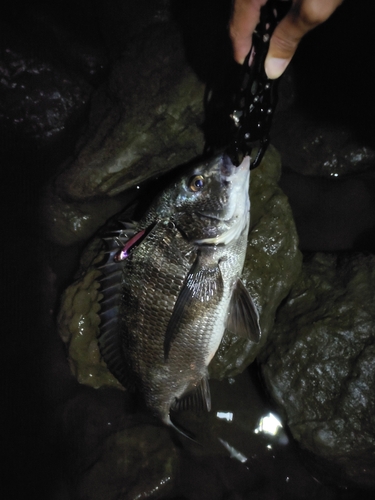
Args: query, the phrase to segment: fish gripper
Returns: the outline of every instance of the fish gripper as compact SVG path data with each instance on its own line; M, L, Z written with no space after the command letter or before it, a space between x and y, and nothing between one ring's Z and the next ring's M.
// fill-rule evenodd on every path
M252 47L242 66L236 64L229 69L232 80L229 104L218 103L220 99L226 99L225 92L222 87L219 92L215 85L211 90L212 101L211 108L215 108L217 118L219 107L226 116L222 124L221 138L216 142L208 137L206 144L206 150L219 145L220 140L226 145L225 151L231 159L232 163L237 166L241 163L243 157L249 155L251 159L250 168L254 169L259 165L268 146L270 130L273 116L277 102L277 88L279 79L273 80L269 79L265 73L264 64L272 34L277 25L287 12L292 4L292 0L270 0L261 8L260 19L252 38ZM212 111L208 102L207 111Z

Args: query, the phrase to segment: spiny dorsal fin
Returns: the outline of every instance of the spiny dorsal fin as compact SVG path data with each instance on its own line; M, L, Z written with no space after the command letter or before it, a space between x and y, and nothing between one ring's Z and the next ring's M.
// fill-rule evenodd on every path
M176 338L180 324L185 313L189 309L193 303L199 302L203 302L207 303L214 298L217 299L218 295L222 296L224 285L220 269L217 264L210 266L203 265L200 256L199 252L185 280L184 284L176 301L173 312L170 319L166 330L164 342L164 358L167 360L173 340Z
M114 257L121 249L137 232L137 226L133 223L122 223L123 228L118 230L113 230L104 234L102 238L107 247L106 260L103 264L96 266L103 273L98 279L101 286L100 292L104 295L100 303L101 309L99 313L100 320L98 339L99 350L108 368L124 387L129 386L129 379L122 351L121 330L119 310L121 299L122 267L121 262L115 262Z
M260 339L261 333L259 322L259 317L257 309L248 291L245 287L240 279L238 279L232 294L228 314L226 329L238 336L247 338L253 342L258 343Z
M194 390L190 391L175 402L172 408L175 411L183 411L191 409L197 411L211 411L211 398L209 384L207 375L205 376Z

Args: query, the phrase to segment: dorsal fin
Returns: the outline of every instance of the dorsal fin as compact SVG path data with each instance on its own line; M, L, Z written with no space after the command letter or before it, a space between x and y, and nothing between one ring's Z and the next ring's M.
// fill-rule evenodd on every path
M197 256L188 273L183 286L177 299L170 319L166 330L164 342L164 357L166 361L173 341L176 338L180 324L185 313L195 301L207 303L214 298L217 299L218 293L221 297L224 287L223 280L219 266L216 264L209 266L203 265L199 251Z
M98 343L101 354L108 368L119 381L126 387L130 384L125 361L123 355L121 341L121 328L125 328L120 323L121 319L119 313L121 298L122 268L122 263L113 261L115 256L127 242L131 238L137 233L137 228L134 223L122 223L123 228L105 233L102 238L107 247L106 257L106 261L97 267L102 273L98 280L101 286L100 292L104 295L100 303L101 309L99 313L100 320L98 339Z
M152 224L145 229L140 229L134 222L118 221L122 225L121 229L109 231L101 236L107 247L107 260L96 267L103 273L98 279L103 297L100 303L101 308L98 341L100 352L109 370L125 387L129 386L129 376L126 361L123 354L122 340L126 326L121 319L120 311L122 296L122 269L125 261L131 253L156 226L157 222Z
M228 314L226 328L235 335L246 338L255 343L259 342L261 334L258 311L248 291L240 279L238 279L234 288L231 299Z

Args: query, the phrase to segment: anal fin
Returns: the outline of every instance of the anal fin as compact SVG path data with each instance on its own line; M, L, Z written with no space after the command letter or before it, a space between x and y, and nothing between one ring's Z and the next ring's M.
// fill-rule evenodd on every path
M208 377L205 375L197 386L197 387L180 398L176 400L172 408L175 411L183 411L191 409L197 411L211 411L211 398Z

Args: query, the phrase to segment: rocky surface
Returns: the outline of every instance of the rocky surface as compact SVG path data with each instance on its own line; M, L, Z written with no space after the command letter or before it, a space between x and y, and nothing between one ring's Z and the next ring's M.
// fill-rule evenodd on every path
M300 241L300 247L302 251L324 251L328 252L349 251L370 251L375 252L375 199L374 195L375 183L375 169L351 175L323 177L301 175L284 167L280 186L288 197L291 205Z
M283 414L293 436L304 449L325 460L343 482L352 482L365 487L374 487L375 441L375 352L374 347L375 301L375 260L373 255L338 256L327 254L317 254L304 264L302 278L294 285L286 303L280 308L270 342L262 356L262 371L268 390Z
M252 227L250 234L244 273L244 281L259 308L262 333L261 341L257 346L249 341L226 334L216 355L210 366L210 377L219 379L240 373L253 361L261 349L266 344L268 335L272 327L276 310L300 272L302 258L298 248L298 242L294 224L287 198L276 185L281 171L280 158L272 147L266 155L261 166L252 173L250 190ZM98 332L99 319L98 315L100 294L99 286L96 279L101 273L88 266L100 248L100 243L96 240L89 247L82 259L83 266L80 278L65 291L58 320L60 333L69 350L69 359L72 370L80 382L94 386L111 385L119 386L118 382L110 375L100 357L96 340Z
M328 178L355 174L369 170L375 162L375 145L365 145L350 128L339 125L333 125L328 122L318 120L311 120L311 117L295 110L292 113L289 109L287 115L279 118L279 126L273 129L274 139L273 143L282 152L283 164L301 174ZM297 143L299 147L289 147L292 143Z
M365 27L375 15L375 5L369 0L349 1L344 3L327 22L321 25L302 40L293 62L280 86L280 104L277 110L271 133L273 143L282 155L284 165L301 174L328 177L350 175L372 169L375 160L374 123L375 102L373 98L373 73L369 77L367 60L375 58L375 48ZM351 37L346 37L344 33L351 31Z
M124 392L112 389L95 390L79 384L68 372L63 346L54 331L55 296L67 282L77 256L70 244L86 241L98 227L133 198L122 182L98 176L99 164L110 165L112 151L120 161L111 167L123 169L120 143L126 132L142 148L142 156L153 162L164 156L157 168L168 169L201 152L203 107L195 107L212 72L212 54L216 54L218 76L222 77L224 55L216 48L217 32L225 33L230 2L213 0L172 1L172 16L178 20L178 27L172 22L167 0L109 1L87 0L26 3L14 0L3 7L1 21L1 85L0 126L4 139L1 143L6 232L4 237L6 308L4 316L13 325L6 336L6 379L10 381L10 428L7 461L14 472L8 488L17 498L36 490L40 498L67 499L96 495L91 481L104 496L100 481L110 489L108 478L112 465L114 481L123 492L122 472L133 486L134 497L153 498L163 496L201 500L250 498L348 500L373 497L373 492L331 489L312 480L292 445L263 439L264 449L253 440L263 406L246 379L238 392L232 379L211 382L214 408L210 415L180 415L195 432L204 429L202 439L215 440L203 453L179 454L177 469L160 468L144 482L135 480L138 469L129 470L119 444L141 459L142 479L155 467L147 468L148 449L167 462L165 450L176 458L176 450L166 430L156 426L151 434L149 423L134 431L139 440L132 440L129 423L122 420L131 411ZM346 0L335 16L305 37L280 87L280 99L271 136L286 164L298 178L282 175L282 189L289 196L305 250L374 250L373 179L367 170L374 158L374 73L368 61L374 59L373 31L374 7L372 0ZM287 396L284 407L295 419L299 439L317 467L334 472L336 484L345 481L370 486L374 460L365 438L371 443L371 430L364 419L374 406L369 392L372 381L367 379L373 365L372 345L365 345L355 361L352 355L361 345L363 335L350 339L342 333L336 345L342 356L329 372L343 382L342 398L337 398L337 416L331 403L315 407L307 393L307 406L323 415L319 431L290 410ZM283 194L264 183L267 210L256 213L256 202L253 206L252 250L247 259L255 263L246 279L261 309L264 340L271 326L275 304L285 291L278 281L280 274L289 276L287 251L284 264L282 254L289 243L275 212L284 205ZM82 379L88 378L92 365L98 369L99 384L108 374L104 366L99 366L95 343L84 333L88 324L95 325L98 291L83 282L70 299L73 307L67 321L75 325L77 353L89 361L87 370L81 367ZM238 366L221 350L214 371L220 374L225 363L233 374L256 354L231 345L241 361ZM326 271L328 305L330 291L340 305L335 289L342 290L341 262L321 265ZM151 128L146 130L132 105L130 91L138 87L131 78L133 66L142 83L138 100ZM45 232L40 232L36 207L41 187L58 171L60 175L49 184L42 208ZM309 372L322 365L312 356L311 370L305 363L306 378L319 386L327 386ZM150 150L125 123L130 115L130 122L150 138ZM274 227L281 245L265 237L266 220ZM154 92L157 83L160 109L148 101L148 88ZM299 359L298 346L287 343L288 327L283 323L280 334ZM358 311L362 311L362 302L347 315L349 332ZM323 302L312 301L302 315L312 319L314 309ZM151 126L163 133L163 120L172 126L167 135L156 137ZM216 415L223 409L226 415L233 413L235 426ZM157 172L140 161L144 178ZM303 334L310 325L304 325L297 308L292 322L301 322ZM245 464L234 458L236 449L249 459ZM285 357L292 362L283 368L292 375L293 362L285 347ZM51 270L49 282L43 281L43 264ZM92 183L84 164L87 160L95 173ZM217 433L232 447L230 453L217 439ZM39 288L45 288L48 301L40 301ZM139 172L136 168L128 182L136 184ZM80 173L78 185L74 186L74 169ZM263 282L271 287L270 298L264 291ZM358 403L356 409L350 404L350 393ZM177 54L167 54L167 41ZM189 130L183 131L178 121L188 124ZM326 322L333 322L327 305ZM135 50L146 67L140 68ZM268 272L258 272L256 261ZM42 303L43 321L37 322ZM360 177L349 177L354 172L362 172ZM178 75L167 64L175 64ZM348 410L350 419L340 417ZM190 89L185 102L186 83ZM156 124L150 115L161 118ZM346 453L352 443L353 454ZM314 280L305 295L316 285Z
M90 122L86 136L82 138L78 146L79 150L76 158L67 162L62 172L54 181L45 200L43 210L46 214L45 223L52 240L67 245L87 239L104 221L99 215L102 211L97 204L101 197L112 198L126 190L165 172L178 165L188 161L203 151L203 135L199 127L203 120L203 100L204 86L186 63L180 34L174 23L158 22L134 39L114 67L108 82L93 99ZM112 215L121 208L113 199L112 204ZM95 224L93 213L98 216ZM77 214L71 217L72 210Z
M103 79L108 70L108 57L103 46L98 41L98 29L90 22L80 26L79 14L76 19L77 24L67 22L64 7L56 2L54 6L43 9L37 2L31 7L19 4L17 0L10 5L5 5L0 22L1 37L0 77L0 90L2 98L0 108L0 129L8 140L2 142L1 147L6 154L25 155L28 161L27 152L31 150L33 154L37 151L41 157L35 171L39 172L44 167L43 162L48 161L47 175L51 175L55 167L74 146L75 138L88 114L90 98L94 89ZM22 152L18 144L22 143Z
M67 498L83 499L122 498L128 500L178 498L193 500L233 499L234 490L241 498L252 497L297 500L313 500L319 496L323 500L335 500L332 489L318 483L310 474L295 453L277 415L272 412L259 387L256 374L245 372L235 378L211 382L212 412L197 415L193 411L173 416L176 420L194 434L198 443L182 438L153 421L147 421L144 415L134 412L129 402L120 391L108 389L93 390L82 385L77 394L66 402L58 417L62 428L60 438L65 447L64 468L69 480L67 487Z

